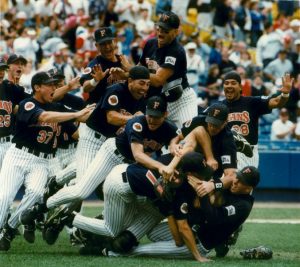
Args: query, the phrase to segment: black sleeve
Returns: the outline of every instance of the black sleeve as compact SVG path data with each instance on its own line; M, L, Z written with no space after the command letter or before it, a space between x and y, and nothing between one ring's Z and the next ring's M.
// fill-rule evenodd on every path
M83 109L86 105L85 101L81 98L75 95L68 93L67 93L60 102L61 103L64 105L68 106L75 110L79 110Z

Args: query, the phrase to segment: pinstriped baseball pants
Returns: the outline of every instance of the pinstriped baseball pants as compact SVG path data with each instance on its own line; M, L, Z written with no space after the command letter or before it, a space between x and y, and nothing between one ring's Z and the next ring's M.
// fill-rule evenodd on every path
M186 246L177 247L173 239L168 226L168 222L162 222L152 229L152 231L148 235L148 237L155 242L144 245L140 245L132 250L129 254L126 254L126 256L147 256L164 258L189 259L193 259L193 256L190 251ZM206 250L200 242L197 245L198 249L202 256L207 256L210 250ZM121 256L121 255L113 252L109 252L109 256ZM162 236L166 238L166 241L162 241ZM153 238L157 237L158 239Z
M64 204L77 200L83 200L89 196L97 187L100 184L104 181L112 169L114 167L122 163L123 163L124 157L120 154L115 154L116 148L115 142L115 138L108 138L102 145L100 149L97 153L86 171L79 181L78 179L75 184L70 186L64 187L51 197L47 200L47 207L52 208Z
M185 88L182 95L177 101L170 103L168 103L168 113L169 111L168 119L174 123L180 130L181 128L183 123L189 120L198 115L197 98L195 93L193 89L191 88Z
M16 149L14 143L8 150L5 156L0 174L0 229L3 225L6 217L6 212L12 203L18 191L23 184L25 185L25 193L19 205L9 219L8 224L13 228L17 228L19 225L19 215L25 210L33 206L37 202L41 202L47 180L49 169L49 159L41 158L17 148Z
M126 171L128 164L122 164L117 166L110 172L104 184L104 220L100 220L92 218L85 217L79 214L76 215L73 224L74 226L96 234L114 237L124 230L130 230L135 235L138 240L144 236L152 228L161 221L162 217L156 208L148 201L139 201L136 195L132 191L128 182L123 182L122 173Z
M256 144L253 148L253 157L250 158L244 155L243 153L237 152L237 163L238 170L240 170L247 166L253 166L257 168L258 168L259 162L259 158L258 147Z

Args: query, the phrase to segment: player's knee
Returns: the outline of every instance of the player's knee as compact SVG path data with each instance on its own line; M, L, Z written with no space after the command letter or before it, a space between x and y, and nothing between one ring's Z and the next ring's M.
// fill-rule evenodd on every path
M118 236L114 238L112 242L112 246L111 250L118 253L128 253L133 247L138 245L138 242L136 238L130 231L126 230L122 232L118 235Z

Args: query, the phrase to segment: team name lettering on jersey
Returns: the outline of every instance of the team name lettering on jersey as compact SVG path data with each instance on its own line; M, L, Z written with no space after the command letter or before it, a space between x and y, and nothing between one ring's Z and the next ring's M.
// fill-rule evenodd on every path
M12 112L12 103L11 101L7 101L1 100L0 103L0 110L4 110L9 114L13 113Z
M230 164L231 163L231 159L230 155L223 155L225 156L221 156L222 165L223 164Z
M175 57L167 56L165 59L165 63L168 64L175 65L176 61L176 58Z
M241 121L239 122L249 123L250 121L250 117L249 112L245 111L241 112L237 112L231 113L228 115L228 120L229 122L234 121Z
M150 139L151 140L147 139L144 139L143 142L144 149L147 150L147 148L149 148L154 151L159 151L162 147L162 145L154 140Z
M226 210L227 208L228 216L232 216L236 214L236 210L234 206L231 205L226 207L225 206Z

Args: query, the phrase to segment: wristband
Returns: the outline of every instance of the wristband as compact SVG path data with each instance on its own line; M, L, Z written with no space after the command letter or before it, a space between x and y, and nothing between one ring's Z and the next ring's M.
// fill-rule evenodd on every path
M213 181L214 185L215 191L221 191L223 189L223 185L222 181L218 178L219 179L216 179Z
M90 85L94 87L97 86L98 83L94 78L90 80Z
M281 96L284 98L289 98L289 95L291 94L287 93L281 93Z

